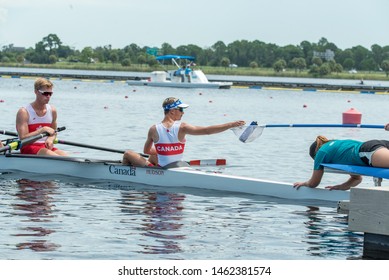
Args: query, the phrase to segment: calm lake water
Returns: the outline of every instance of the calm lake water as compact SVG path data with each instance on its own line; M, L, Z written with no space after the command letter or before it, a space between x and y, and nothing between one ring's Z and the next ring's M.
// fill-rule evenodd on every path
M318 207L264 197L180 188L160 188L136 185L121 185L114 182L88 181L71 178L17 173L0 175L0 259L39 260L123 259L156 260L182 259L186 260L207 259L333 260L358 259L362 256L363 234L347 231L347 214L337 213L335 205L325 205ZM58 125L68 128L59 134L60 139L119 149L131 149L142 152L145 136L150 125L162 119L161 101L170 96L178 97L191 106L185 112L183 120L196 125L208 125L242 119L248 122L255 120L262 124L295 123L341 123L343 113L353 107L362 113L362 122L368 124L384 124L389 122L389 116L386 106L389 96L333 92L309 92L290 90L266 90L234 88L228 90L168 89L133 87L121 82L110 83L93 81L54 80L54 94L51 101L58 109ZM313 163L307 152L310 144L319 133L331 138L350 138L362 140L389 138L389 133L379 129L310 128L266 128L260 138L250 143L242 144L231 131L209 136L189 136L185 156L187 160L203 158L227 158L228 166L221 171L226 173L287 182L306 180L311 174ZM33 79L18 79L0 78L0 95L1 129L15 131L15 116L19 107L34 100ZM122 155L62 145L57 146L76 156L111 159L120 159ZM322 185L330 185L347 179L346 175L326 174ZM365 178L363 184L372 185L371 178Z

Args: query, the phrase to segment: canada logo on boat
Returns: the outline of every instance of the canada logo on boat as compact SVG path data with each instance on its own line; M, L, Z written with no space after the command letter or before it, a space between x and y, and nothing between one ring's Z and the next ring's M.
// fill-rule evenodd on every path
M124 168L117 167L113 165L110 165L109 168L109 172L112 174L127 176L136 176L136 169L133 167L132 166Z

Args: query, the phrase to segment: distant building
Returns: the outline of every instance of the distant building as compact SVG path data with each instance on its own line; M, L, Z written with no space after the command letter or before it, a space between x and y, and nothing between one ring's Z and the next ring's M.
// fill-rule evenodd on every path
M328 49L327 48L325 52L322 52L314 51L313 54L314 57L318 57L327 61L334 60L335 54L332 50Z
M9 44L11 45L5 46L2 47L2 51L7 52L7 51L11 52L22 53L26 51L26 48L22 47L16 47L12 45L14 44Z

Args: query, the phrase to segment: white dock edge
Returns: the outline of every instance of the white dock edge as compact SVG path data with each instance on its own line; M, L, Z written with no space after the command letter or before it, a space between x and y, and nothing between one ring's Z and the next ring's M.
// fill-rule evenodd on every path
M363 256L367 258L382 259L389 259L389 187L356 187L351 189L349 211L349 220L348 229L351 231L360 232L364 232L364 243Z

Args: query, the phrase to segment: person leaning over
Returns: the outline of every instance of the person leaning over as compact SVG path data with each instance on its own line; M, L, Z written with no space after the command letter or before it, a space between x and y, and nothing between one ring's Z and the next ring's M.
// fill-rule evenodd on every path
M329 140L323 136L317 136L316 140L311 144L309 151L310 156L314 159L314 166L311 178L305 182L298 182L294 183L294 187L298 189L299 187L304 186L315 188L320 184L324 171L324 167L320 164L327 163L353 165L389 168L389 141L385 140L371 140L364 142L353 140ZM358 175L350 175L350 179L341 184L325 187L329 189L344 190L349 189L360 184L362 180L362 176Z
M47 132L49 136L38 140L33 143L25 145L20 150L22 154L54 155L67 155L65 152L54 147L53 143L56 137L55 129L57 128L57 109L52 105L48 104L53 94L53 82L43 78L38 78L34 84L35 101L19 109L16 118L16 128L20 139L22 140L28 137L35 136Z
M171 97L165 99L162 105L164 112L164 119L159 123L150 127L144 147L144 153L151 155L148 160L147 160L138 153L131 151L126 151L123 157L123 164L127 165L142 166L158 166L163 167L173 162L182 161L186 142L186 135L206 135L220 133L234 127L244 126L245 122L243 121L236 121L217 125L205 126L195 126L181 121L184 111L189 105L185 104L179 99Z

